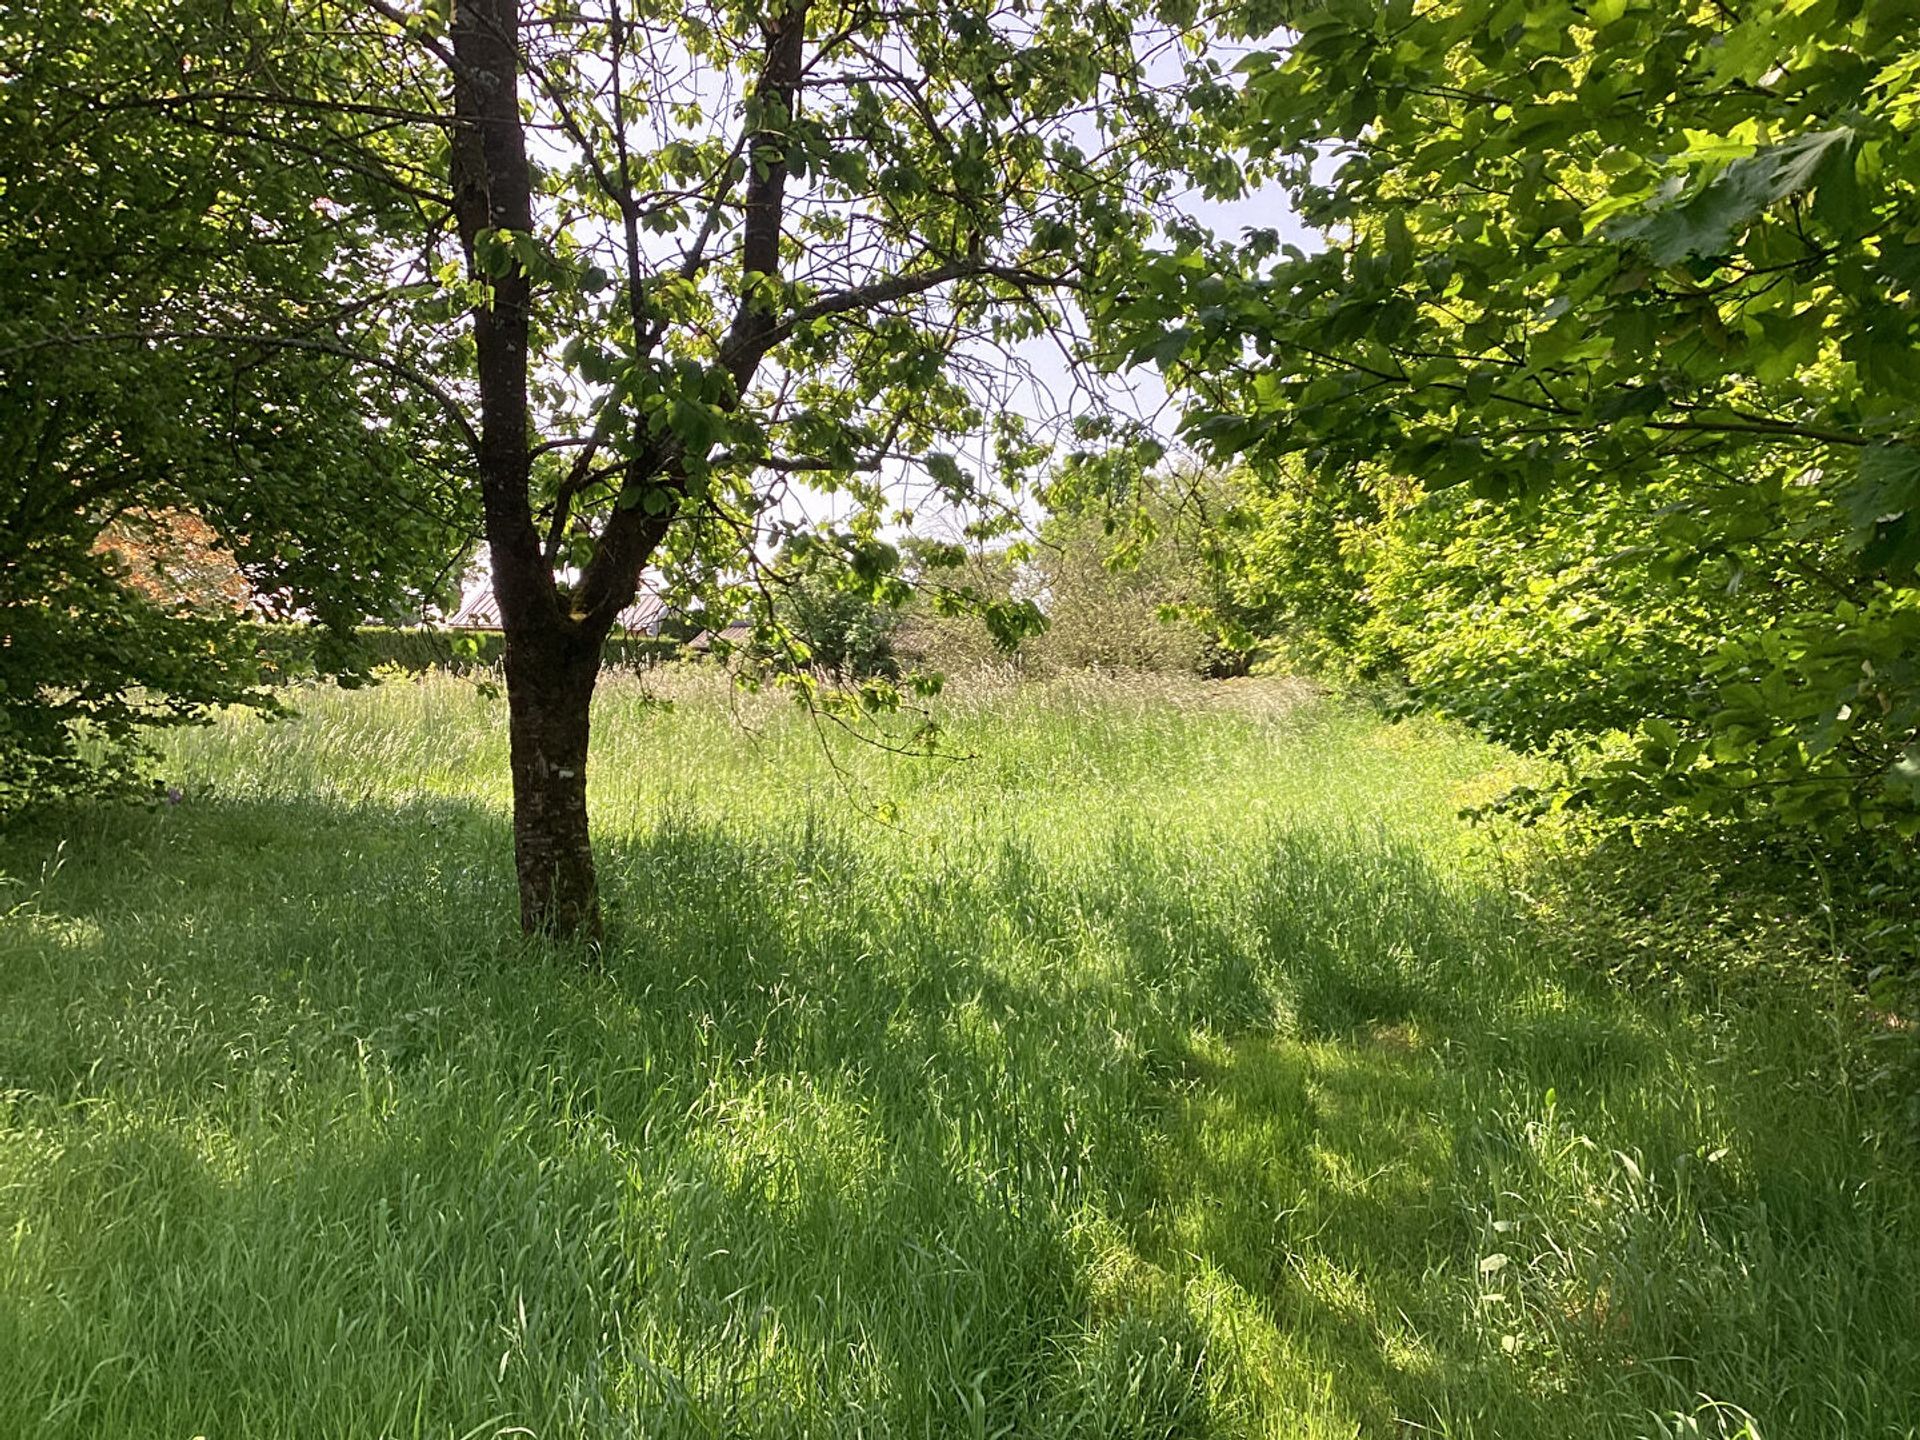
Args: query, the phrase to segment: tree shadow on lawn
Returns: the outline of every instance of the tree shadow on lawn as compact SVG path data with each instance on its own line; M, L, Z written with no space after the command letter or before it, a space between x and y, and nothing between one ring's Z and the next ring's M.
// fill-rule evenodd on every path
M59 873L0 924L0 1081L13 1107L0 1162L0 1226L26 1226L0 1301L0 1352L26 1357L0 1389L0 1413L52 1435L126 1428L305 1434L320 1396L345 1432L498 1422L599 1433L997 1432L1054 1435L1396 1434L1409 1424L1462 1433L1642 1433L1648 1412L1814 1365L1788 1338L1742 1360L1715 1308L1779 1331L1780 1300L1742 1279L1744 1227L1782 1183L1737 1164L1753 1100L1734 1065L1689 1077L1688 1037L1594 981L1556 967L1506 902L1380 837L1282 833L1243 866L1204 872L1124 829L1086 865L1052 865L1018 836L926 866L889 869L844 826L819 817L746 835L677 815L600 847L617 940L600 975L513 939L507 834L496 813L441 799L402 807L228 802L80 820ZM9 841L10 870L36 874L45 833ZM1837 1182L1813 1177L1793 1213L1813 1221ZM1716 1173L1686 1164L1709 1144L1736 1152Z
M733 836L680 822L603 846L610 901L625 917L621 943L597 976L508 937L510 878L498 817L440 800L392 810L220 801L185 811L86 817L70 829L62 868L8 919L0 1064L11 1108L1 1209L24 1237L0 1294L0 1347L21 1360L0 1383L0 1421L42 1433L308 1433L323 1412L346 1434L502 1422L638 1433L820 1433L865 1419L873 1430L1169 1435L1218 1433L1202 1338L1180 1315L1095 1317L1085 1274L1101 1147L1075 1129L1125 1105L1051 1042L1085 1030L1079 1017L1025 1031L1025 980L989 962L953 890L937 903L843 883L861 859L834 838ZM12 868L32 873L43 836L13 837Z

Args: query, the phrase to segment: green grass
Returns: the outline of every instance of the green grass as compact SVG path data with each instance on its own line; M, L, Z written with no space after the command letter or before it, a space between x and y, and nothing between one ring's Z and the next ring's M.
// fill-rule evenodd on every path
M240 719L175 739L166 768L187 797L173 808L73 812L6 839L0 910L0 1435L25 1437L944 1436L1920 1436L1920 1180L1894 1102L1856 1079L1851 1024L1796 984L1635 994L1564 958L1578 947L1501 880L1514 872L1454 818L1511 760L1443 727L1375 719L1273 688L1061 684L952 701L948 723L971 762L904 761L817 735L799 716L693 689L670 710L616 688L597 716L596 821L614 941L601 974L514 938L501 702L446 680L307 697L302 720L268 727Z

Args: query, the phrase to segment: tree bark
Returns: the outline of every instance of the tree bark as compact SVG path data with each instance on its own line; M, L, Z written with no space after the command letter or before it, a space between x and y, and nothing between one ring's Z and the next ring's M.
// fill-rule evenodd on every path
M481 417L476 455L494 588L505 636L516 862L522 927L527 934L597 942L603 934L585 805L590 705L606 626L584 624L565 612L533 518L530 493L532 458L528 403L532 285L519 264L483 264L482 251L488 231L531 235L533 185L518 94L520 71L518 0L456 0L452 12L454 122L450 149L455 212L470 272L488 291L472 316Z
M586 805L590 704L600 663L599 646L578 635L544 635L525 632L508 634L505 662L509 708L514 837L522 929L526 934L599 943L603 933Z

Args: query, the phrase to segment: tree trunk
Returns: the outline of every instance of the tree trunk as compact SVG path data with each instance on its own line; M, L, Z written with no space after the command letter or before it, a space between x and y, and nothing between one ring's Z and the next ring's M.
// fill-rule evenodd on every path
M533 519L529 489L532 459L528 404L532 285L519 264L484 264L479 247L490 234L531 235L533 182L519 101L519 0L455 0L451 13L454 107L450 154L455 212L471 275L487 292L472 314L481 419L476 457L494 585L505 632L514 831L522 929L529 934L598 942L603 934L585 805L590 705L607 625L584 625L562 610Z
M536 633L509 634L505 662L510 719L510 754L516 863L522 930L529 935L600 942L603 933L586 804L590 704L599 667L599 646L580 644L581 637L548 635Z
M536 446L528 408L535 291L529 275L509 252L534 232L534 180L521 105L520 0L452 0L449 16L453 110L449 152L454 211L471 278L484 290L472 315L480 419L475 454L494 587L506 636L515 845L522 926L526 933L598 942L603 935L585 805L589 710L604 638L633 596L645 563L666 534L675 511L632 503L659 489L672 501L686 491L686 458L676 441L652 441L642 416L620 476L620 499L595 541L591 557L567 594L555 581L554 550L565 529L571 491L564 489L549 518L550 540L543 548L530 495ZM772 107L769 123L755 132L742 260L747 276L777 276L785 173L785 138L801 79L807 12L805 0L796 0L763 27L768 52L758 90ZM776 335L762 287L750 284L723 348L722 365L741 394ZM629 225L630 267L641 264L630 188L621 204ZM599 426L578 461L573 490L585 479L602 438ZM630 286L635 336L647 329L636 268Z

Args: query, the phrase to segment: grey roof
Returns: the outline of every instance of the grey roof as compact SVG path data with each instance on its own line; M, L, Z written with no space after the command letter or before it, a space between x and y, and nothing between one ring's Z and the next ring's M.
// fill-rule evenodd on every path
M483 577L470 583L457 610L442 623L447 629L502 629L499 604L489 581ZM628 634L657 635L667 612L665 601L650 591L642 591L631 605L621 611L615 622L615 628Z
M688 648L695 650L706 650L718 639L737 646L751 640L754 628L749 621L737 620L728 623L717 632L705 629L698 632L687 641Z

